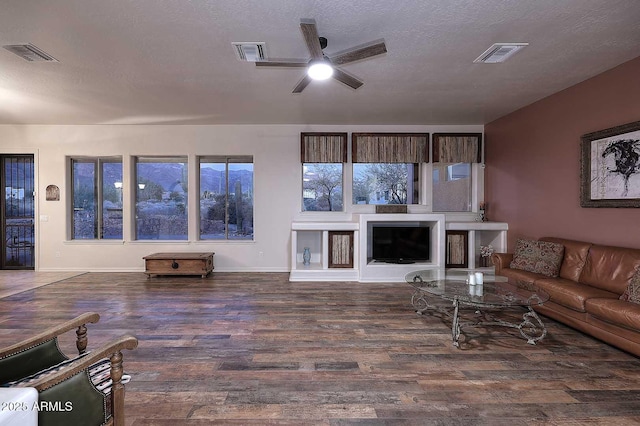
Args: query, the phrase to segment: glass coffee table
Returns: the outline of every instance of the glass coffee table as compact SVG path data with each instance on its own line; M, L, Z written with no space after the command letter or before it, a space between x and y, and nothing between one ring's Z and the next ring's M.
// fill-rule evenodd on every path
M417 313L421 315L429 311L439 312L452 321L452 338L454 346L459 347L459 339L462 329L469 327L501 326L518 329L523 338L530 344L534 345L545 337L547 333L546 327L532 307L543 304L550 296L542 290L530 287L524 288L506 277L483 273L482 284L470 285L468 273L473 271L465 270L445 271L440 269L414 271L406 275L405 280L415 288L410 301ZM521 322L511 322L494 314L509 308L524 308ZM453 302L450 306L438 306L430 302L431 297ZM470 317L465 315L463 319L461 313L470 309L474 310L474 315Z

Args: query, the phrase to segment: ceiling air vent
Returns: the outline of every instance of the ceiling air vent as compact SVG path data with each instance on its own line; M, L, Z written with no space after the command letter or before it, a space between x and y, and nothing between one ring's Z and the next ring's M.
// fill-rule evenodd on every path
M498 43L494 44L477 58L472 62L477 63L499 63L503 62L528 45L528 43Z
M19 56L25 60L32 62L37 61L54 62L58 62L56 59L42 50L31 44L27 43L28 44L6 45L2 46L9 51Z
M255 62L266 61L265 46L265 42L232 42L236 52L238 59L242 61Z

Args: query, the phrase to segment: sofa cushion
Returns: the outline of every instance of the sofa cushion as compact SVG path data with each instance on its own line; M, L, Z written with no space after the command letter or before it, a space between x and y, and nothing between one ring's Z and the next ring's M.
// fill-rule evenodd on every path
M562 244L564 247L564 254L559 273L559 277L578 282L581 273L586 261L589 250L592 244L587 242L551 237L544 237L539 240Z
M537 273L552 277L558 276L564 252L564 246L558 243L523 239L517 239L514 257L510 265L511 268Z
M628 286L624 293L620 296L620 300L622 300L638 304L640 304L640 267L637 267L633 276L629 282Z
M561 278L543 278L545 279L536 280L535 285L549 294L550 300L558 304L579 312L586 312L585 304L588 299L595 298L603 298L617 300L619 296L614 293L577 283L573 281Z
M626 289L635 272L635 270L640 264L640 249L634 249L628 248L594 245L590 248L586 263L580 276L579 282L595 287L622 295Z
M640 332L640 305L631 303L617 299L609 299L593 298L586 301L586 306L587 312L591 315L601 320L635 330Z

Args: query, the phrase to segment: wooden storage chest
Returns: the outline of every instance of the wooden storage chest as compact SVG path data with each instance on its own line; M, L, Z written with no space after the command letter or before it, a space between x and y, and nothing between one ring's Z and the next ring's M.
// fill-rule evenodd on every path
M204 279L213 269L213 252L174 252L172 253L156 253L143 257L145 261L145 273L149 278L153 275L200 275Z

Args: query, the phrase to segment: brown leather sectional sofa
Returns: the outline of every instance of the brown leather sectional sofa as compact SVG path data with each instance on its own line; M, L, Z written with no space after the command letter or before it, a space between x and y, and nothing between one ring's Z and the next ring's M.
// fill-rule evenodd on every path
M620 299L640 263L640 249L635 249L597 245L585 242L548 237L539 239L564 245L564 255L558 277L549 277L541 274L510 268L513 253L494 253L491 258L496 268L496 274L505 276L542 289L550 295L550 300L534 309L540 313L631 353L640 357L640 304Z

